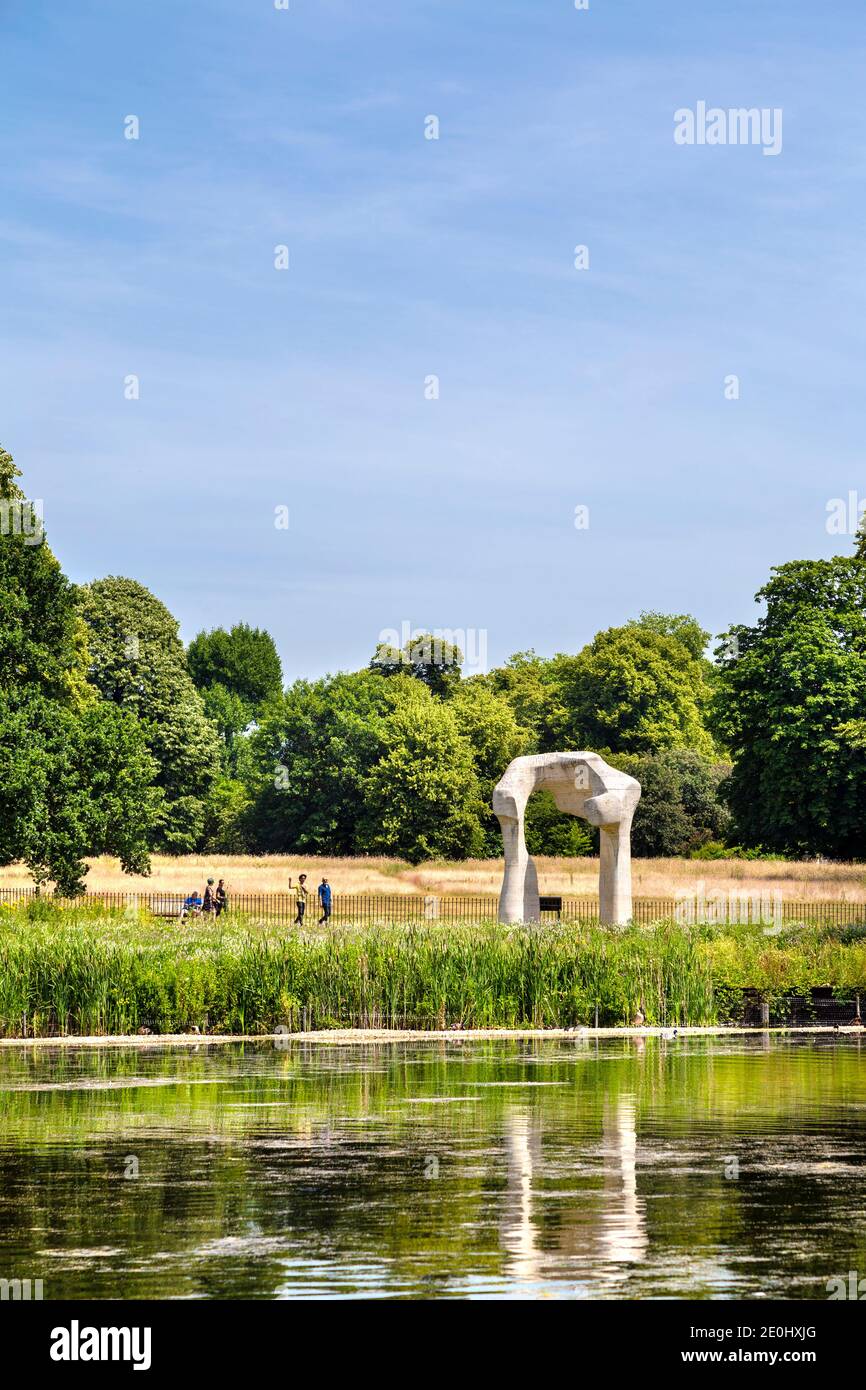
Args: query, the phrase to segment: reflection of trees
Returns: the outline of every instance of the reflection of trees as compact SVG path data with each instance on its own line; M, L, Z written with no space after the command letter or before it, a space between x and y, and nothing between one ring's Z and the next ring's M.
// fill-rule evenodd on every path
M815 1278L815 1250L802 1235L820 1222L833 1237L833 1268L866 1270L866 1238L849 1214L864 1186L855 1165L866 1156L866 1141L857 1125L866 1092L859 1042L836 1047L830 1065L821 1065L822 1040L779 1045L762 1054L758 1038L711 1051L705 1039L647 1044L640 1056L621 1039L598 1050L588 1044L443 1042L353 1049L251 1045L211 1052L0 1052L0 1088L63 1081L127 1081L143 1075L173 1079L177 1085L152 1088L0 1091L0 1263L45 1279L47 1296L275 1296L322 1270L348 1292L366 1263L374 1289L433 1293L471 1284L530 1286L553 1277L583 1288L627 1293L637 1268L661 1259L674 1271L693 1261L698 1282L735 1252L747 1274L778 1266L779 1250L791 1250L790 1271ZM38 1252L79 1249L123 1252L87 1257L74 1266ZM740 1180L725 1181L722 1159L731 1152L741 1155ZM563 1083L522 1089L483 1084L505 1080ZM125 1155L140 1157L141 1177L124 1180ZM840 1157L850 1166L842 1175L820 1170Z

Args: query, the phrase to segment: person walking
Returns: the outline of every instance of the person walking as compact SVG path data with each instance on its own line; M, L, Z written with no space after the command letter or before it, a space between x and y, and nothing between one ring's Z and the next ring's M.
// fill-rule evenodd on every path
M214 896L215 906L215 914L217 918L226 910L228 905L227 892L222 877L218 882Z
M319 920L319 925L327 923L331 916L332 898L332 891L327 879L323 877L322 881L318 888L318 897L320 906L322 911L322 915Z
M214 883L213 878L208 878L203 900L203 913L209 915L214 915L216 908L215 900Z
M299 881L295 891L297 914L293 924L303 925L309 891L305 886L307 875L303 873L299 875Z

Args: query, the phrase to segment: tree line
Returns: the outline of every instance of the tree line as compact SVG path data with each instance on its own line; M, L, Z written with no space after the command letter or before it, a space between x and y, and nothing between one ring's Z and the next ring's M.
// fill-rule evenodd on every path
M779 565L758 595L765 611L754 625L733 625L708 659L710 636L692 616L649 613L600 633L577 654L520 652L489 673L462 678L460 650L423 633L398 650L380 644L364 670L285 684L271 635L245 624L199 633L185 649L177 622L163 603L133 578L109 577L79 586L70 583L40 532L4 523L28 505L12 457L0 452L0 754L0 863L24 861L38 881L67 894L81 891L89 855L115 854L128 872L146 872L152 852L376 854L410 859L485 857L501 853L498 825L489 806L493 787L512 757L538 751L590 748L639 779L644 787L632 834L638 855L754 853L855 858L863 856L866 801L866 545L860 536L853 555ZM559 813L548 793L538 793L528 804L527 843L535 854L578 855L594 852L596 831Z

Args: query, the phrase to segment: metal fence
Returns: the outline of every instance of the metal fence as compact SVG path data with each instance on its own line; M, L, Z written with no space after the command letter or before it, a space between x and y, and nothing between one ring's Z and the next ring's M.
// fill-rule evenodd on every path
M751 923L772 926L801 923L835 927L866 926L866 902L784 900L747 894L726 894L719 900L700 904L689 898L636 898L633 903L633 920L642 926L665 918L685 922ZM478 923L496 920L499 911L497 895L333 894L330 921L351 924L375 923L458 922ZM89 891L73 902L119 910L144 910L165 918L179 918L188 894L149 890L141 891ZM227 912L291 925L297 915L296 898L291 893L229 893ZM542 919L588 923L598 920L598 898L562 895L560 911L542 912ZM0 888L0 904L12 905L31 900L37 895L31 887ZM305 923L316 922L322 914L314 889L307 902Z

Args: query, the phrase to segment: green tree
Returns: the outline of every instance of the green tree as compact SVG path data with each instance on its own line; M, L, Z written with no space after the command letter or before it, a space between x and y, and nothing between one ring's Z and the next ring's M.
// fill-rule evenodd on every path
M384 731L385 751L367 777L364 790L364 809L359 828L359 847L362 852L398 855L414 862L440 857L458 859L481 854L485 840L480 819L482 806L471 746L461 733L456 715L448 704L433 699L428 692L419 690L403 695L389 717Z
M177 854L196 849L203 833L206 804L219 772L219 743L216 731L207 718L201 698L189 674L176 620L155 596L134 580L111 576L80 588L79 607L88 629L89 678L103 699L134 714L141 722L149 751L155 760L161 801L151 829L151 848Z
M866 716L866 560L857 554L816 561L796 561L777 567L757 598L767 609L754 626L736 625L725 634L719 652L720 674L714 704L717 727L735 761L727 793L740 841L782 853L856 859L866 854L866 752L856 735Z
M274 641L268 632L239 622L229 630L219 628L199 633L189 645L187 656L189 671L197 688L202 691L218 686L239 698L250 711L252 717L263 703L282 690L282 668Z
M148 873L147 837L157 798L153 783L155 767L147 751L139 722L134 717L95 701L82 712L37 697L14 713L0 705L0 862L25 861L38 885L52 880L59 894L73 896L83 891L86 870L84 855L110 854L119 858L126 873Z
M282 668L273 638L265 631L240 623L228 630L219 628L199 633L190 644L187 653L188 668L195 684L202 695L206 715L217 730L221 740L221 776L219 789L214 789L215 802L208 812L208 825L215 814L224 828L219 834L236 842L241 833L238 825L230 833L222 818L229 804L238 812L249 800L248 794L240 798L236 786L232 791L230 783L245 783L248 745L245 735L266 702L282 691ZM215 831L205 829L205 841L212 843Z
M520 726L530 731L532 751L557 751L555 741L558 730L565 725L566 711L562 701L559 673L551 660L540 657L532 650L512 654L504 666L493 670L484 678L493 690L507 699Z
M205 803L203 827L201 837L201 848L205 853L241 855L254 848L250 835L249 820L252 807L252 797L249 784L245 780L220 775L215 782Z
M597 851L597 834L584 820L559 811L551 792L542 790L534 793L528 801L525 816L525 841L531 855L566 857L582 857Z
M642 857L670 857L687 855L709 841L726 840L731 830L731 814L723 799L730 766L689 749L665 749L656 753L633 755L608 755L612 764L641 782L642 794L635 813L632 829L632 853Z
M531 744L531 731L520 726L510 702L490 687L485 677L476 676L461 682L450 699L450 707L456 718L458 728L471 749L483 809L480 816L484 833L484 855L498 856L502 851L500 827L492 810L493 789L512 759L524 753Z
M401 680L385 681L369 671L352 674L342 674L312 682L299 680L265 706L251 740L254 800L249 816L251 841L260 849L274 852L290 850L347 855L357 852L357 823L362 810L365 779L384 749L385 724L403 685L413 683L405 674Z
M61 893L79 892L86 872L85 856L98 853L116 854L127 871L148 871L146 828L154 806L153 767L137 720L115 708L102 708L85 678L86 647L84 626L76 611L75 594L41 533L6 523L23 497L11 456L0 448L0 506L6 504L0 529L0 864L23 860L40 885L52 880Z
M459 686L464 655L460 648L443 637L428 633L416 633L400 650L380 642L370 663L370 669L382 675L389 676L407 673L423 684L434 694L446 697Z
M702 660L712 634L702 628L696 619L689 614L673 615L665 614L655 611L643 611L637 619L631 620L624 626L675 638L691 653L695 661Z
M82 630L76 618L74 591L40 531L38 541L15 526L16 509L29 504L14 479L20 475L9 454L0 447L0 640L0 689L24 699L36 693L65 701L74 694L82 695Z
M241 775L242 767L247 761L249 742L245 735L251 723L252 713L249 706L240 696L221 685L214 685L204 689L201 693L203 705L206 716L219 735L220 747L221 772L224 777L237 778Z
M566 715L555 732L560 748L609 748L619 752L651 751L669 747L686 747L712 756L715 744L706 724L711 693L703 664L678 639L647 628L628 626L603 631L575 657L560 655L552 659Z

